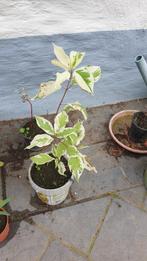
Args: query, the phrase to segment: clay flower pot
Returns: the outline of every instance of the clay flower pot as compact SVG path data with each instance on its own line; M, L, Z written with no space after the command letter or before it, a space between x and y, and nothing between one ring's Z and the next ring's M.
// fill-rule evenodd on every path
M7 237L9 233L10 228L9 223L9 217L5 215L1 215L0 218L0 219L3 223L3 227L1 231L0 229L0 242L3 242ZM0 210L4 211L4 209L0 209Z

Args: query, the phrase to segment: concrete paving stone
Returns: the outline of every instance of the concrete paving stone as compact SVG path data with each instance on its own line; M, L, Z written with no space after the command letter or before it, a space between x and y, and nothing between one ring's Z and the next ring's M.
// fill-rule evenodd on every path
M65 247L60 244L59 242L55 241L50 244L52 245L50 245L45 253L42 258L41 261L85 261L86 259L80 256L75 254L69 250Z
M118 162L119 166L123 168L123 170L128 178L132 184L142 183L143 177L143 173L145 168L147 168L147 161L146 156L136 156L133 154L129 153L130 156L125 155L118 158Z
M17 170L12 170L10 164L7 168L7 176L6 180L7 188L7 197L8 195L11 199L11 201L10 203L13 210L17 210L22 211L20 210L28 209L30 210L35 209L30 205L30 201L32 193L32 189L27 178L28 172L28 167L30 163L30 161L25 161L23 166L21 169Z
M84 203L79 205L75 205L75 206L62 209L49 213L43 215L39 215L32 218L38 224L43 224L46 228L46 230L48 230L54 233L62 240L62 239L66 241L70 244L72 244L83 251L87 250L89 239L90 241L91 237L94 233L97 225L100 221L103 214L108 201L109 200L105 198L105 199L96 200Z
M114 261L128 261L126 260L135 261L146 261L147 259L147 214L143 212L136 208L135 208L128 204L121 201L116 201L118 202L114 202L109 211L100 233L96 241L92 252L92 256L95 261L99 260L100 261L107 261L105 260Z
M36 261L38 257L39 257L46 245L47 241L47 236L35 227L25 222L21 222L20 226L16 234L13 239L10 240L6 245L1 248L0 249L0 260L3 261Z
M107 192L114 191L114 190L128 188L130 185L127 180L123 177L121 171L119 167L113 167L115 168L107 169L106 169L100 173L99 172L96 174L88 174L90 173L85 171L85 172L82 176L79 183L74 182L71 188L71 191L72 193L75 197L75 199L81 199L90 197ZM99 161L98 160L96 166L98 170L99 165Z
M130 202L132 202L132 204L139 205L137 206L143 207L144 203L145 197L146 192L144 187L142 186L143 187L138 187L131 189L130 189L126 191L119 192L119 195L123 197L125 199Z

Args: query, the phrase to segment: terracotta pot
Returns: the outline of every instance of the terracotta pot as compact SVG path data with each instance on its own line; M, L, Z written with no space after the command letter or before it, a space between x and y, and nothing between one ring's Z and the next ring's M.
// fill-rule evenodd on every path
M3 242L7 237L9 233L10 228L9 223L9 217L7 216L5 216L6 220L6 223L5 227L1 233L0 231L0 242ZM0 209L3 210L4 212L4 209Z

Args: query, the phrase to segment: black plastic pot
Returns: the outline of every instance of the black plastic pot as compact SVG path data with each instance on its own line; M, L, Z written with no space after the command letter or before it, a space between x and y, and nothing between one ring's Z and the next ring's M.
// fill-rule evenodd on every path
M145 112L139 111L141 112L138 112L134 113L134 115L132 121L131 126L129 130L129 136L131 140L137 143L141 143L145 141L147 138L147 113ZM142 126L142 121L144 124L144 126Z

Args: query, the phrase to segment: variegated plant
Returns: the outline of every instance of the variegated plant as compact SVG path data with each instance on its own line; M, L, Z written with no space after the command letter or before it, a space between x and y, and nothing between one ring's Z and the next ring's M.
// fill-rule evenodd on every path
M79 110L83 115L83 117L86 121L87 117L86 109L78 102L68 104L59 112L61 106L63 102L65 96L70 87L77 85L81 87L84 90L93 95L94 87L94 83L99 79L101 75L101 71L99 66L85 66L78 68L77 67L82 61L86 53L81 52L71 51L68 56L60 46L54 45L54 52L57 59L52 60L52 64L53 64L64 69L65 71L61 73L57 73L55 81L49 81L40 85L39 91L33 99L40 99L44 98L49 95L58 90L62 87L63 82L67 81L67 84L65 88L64 93L59 104L57 109L56 114L54 121L54 125L49 121L42 117L36 116L36 120L37 124L45 133L45 134L36 135L30 144L26 149L30 149L36 146L41 147L52 145L51 148L50 154L46 153L41 153L38 155L31 157L31 159L36 165L40 165L48 163L52 161L55 161L55 166L58 170L59 174L64 175L66 170L64 165L61 159L63 155L67 160L69 169L76 180L78 181L84 169L96 171L95 167L92 166L88 161L86 156L80 152L80 144L83 139L85 135L85 130L83 125L83 121L78 120L73 127L68 127L69 118L68 113L71 111Z

